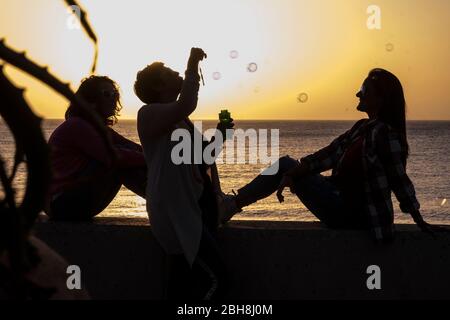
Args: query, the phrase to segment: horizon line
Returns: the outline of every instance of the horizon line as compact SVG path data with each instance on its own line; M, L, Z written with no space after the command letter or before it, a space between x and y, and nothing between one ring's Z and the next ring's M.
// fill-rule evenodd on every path
M235 123L237 121L357 121L360 119L272 119L268 118L254 119L244 118L246 119L234 119ZM437 121L435 122L442 121L450 121L450 117L449 119L408 119L405 121ZM214 118L195 118L190 120L194 121L218 121L218 119ZM119 117L118 122L123 121L135 121L138 119L136 118L120 118ZM43 118L44 122L46 120L65 120L65 118Z

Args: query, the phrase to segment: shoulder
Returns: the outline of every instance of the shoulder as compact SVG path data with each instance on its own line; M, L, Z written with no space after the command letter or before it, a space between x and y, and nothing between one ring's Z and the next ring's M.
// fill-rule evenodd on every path
M137 115L137 119L138 121L144 119L142 118L147 118L153 113L154 109L153 106L155 105L151 104L153 105L145 105L141 107L138 111Z
M143 105L138 111L138 115L142 113L146 112L150 109L151 105Z
M151 112L151 108L150 105L144 105L138 110L137 115L137 122L139 126L139 123L143 121L143 119L148 117L149 113Z
M353 131L359 129L362 125L366 124L369 120L370 119L361 119L359 120L352 126L351 131Z
M375 137L388 139L392 140L393 139L397 139L399 135L397 131L393 129L390 125L382 121L378 120L374 120L371 127Z
M365 118L359 120L354 124L355 128L357 126L359 126L363 124L369 122L367 121L371 121L369 119Z
M155 120L155 114L153 108L154 104L150 105L145 105L141 107L138 111L137 116L137 130L140 136L144 134L147 135L149 126L153 126L152 125Z
M139 126L139 123L148 125L150 123L158 124L161 119L160 117L166 117L170 115L170 110L173 110L171 106L177 102L172 103L154 103L142 106L139 110L137 114L137 121Z
M78 128L82 128L86 126L85 122L83 119L76 117L70 117L62 122L53 132L50 137L49 141L51 141L56 138L63 138L66 136L71 136L73 132L78 130Z
M92 125L87 121L82 118L74 116L75 117L71 117L64 121L64 123L60 126L64 126L64 128L69 129L76 129L82 127L80 128L92 127Z
M386 123L378 120L374 123L374 127L372 132L373 142L377 149L387 152L399 152L402 150L401 143L400 134L389 125Z
M84 138L87 136L98 135L96 130L93 125L92 125L87 121L81 118L77 117L71 117L66 120L55 130L54 134L58 136L67 136L72 139L75 138Z

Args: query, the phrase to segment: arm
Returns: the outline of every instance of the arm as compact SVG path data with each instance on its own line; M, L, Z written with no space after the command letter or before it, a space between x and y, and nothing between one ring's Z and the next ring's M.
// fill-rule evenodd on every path
M399 202L402 212L409 213L418 212L420 208L420 205L416 198L415 191L413 184L407 175L405 166L402 160L402 150L398 133L391 131L387 127L380 130L376 138L376 143L377 153L379 156L386 173L386 175L389 185L394 193Z
M118 158L118 165L120 168L124 168L141 167L145 166L145 159L141 145L138 144L124 137L115 131L111 128L109 128L109 132L111 133L114 146L117 152Z
M198 66L200 61L206 56L201 49L193 48L190 57L179 99L173 103L161 104L157 104L141 108L138 115L138 121L140 130L145 137L156 137L169 130L174 125L189 116L197 107L199 84L200 78L198 72Z
M107 167L112 166L112 160L108 151L102 138L91 124L82 119L78 118L70 120L70 124L68 128L67 134L70 138L72 143L79 151L103 164ZM132 150L128 148L122 148L115 145L114 148L118 154L117 165L122 168L144 166L145 164L145 159L143 153L139 151ZM112 130L108 130L109 133L115 132ZM123 139L130 141L124 138Z
M220 183L220 179L218 171L217 166L218 165L214 164L210 167L211 176L211 180L214 191L216 194L217 195L221 195L222 193L222 191Z
M66 130L64 133L69 138L70 144L82 153L98 161L108 167L112 166L112 160L103 139L93 126L86 121L80 118L72 118L65 124L67 125Z
M423 232L428 233L434 236L434 232L450 232L450 229L443 227L429 224L423 219L421 214L419 210L417 210L410 212L410 213L414 221L417 225Z
M344 141L349 137L363 124L368 120L362 119L357 122L352 128L337 138L328 146L311 155L302 158L298 166L293 168L284 174L277 191L276 195L280 203L284 201L283 190L288 186L293 194L294 193L293 186L293 180L296 178L300 178L311 173L319 173L333 168L336 164L344 151L343 146Z
M124 137L117 132L111 128L108 128L112 136L113 144L117 146L121 146L121 147L139 152L143 152L142 146Z
M125 168L144 167L146 164L145 158L143 152L139 151L131 150L127 148L116 147L118 148L116 148L118 156L117 163L117 164L119 168Z
M364 123L368 120L362 119L357 122L352 128L334 140L331 144L324 148L312 154L301 159L301 162L307 164L311 173L320 173L332 169L336 165L344 150L342 145L344 141Z
M286 171L285 176L292 178L300 178L312 173L312 170L310 168L308 163L306 162L300 162L299 165L291 169L287 172Z
M231 122L225 123L219 122L217 125L216 130L214 135L212 136L210 141L208 141L206 137L204 137L203 144L203 151L209 146L211 146L216 151L212 155L214 158L214 162L223 150L223 146L226 140L233 137L233 135L229 136L227 136L227 130L231 130L233 129L235 125L232 118Z
M437 226L433 226L425 222L419 210L420 206L415 194L415 190L413 184L406 173L406 169L401 156L401 147L398 134L387 129L387 128L380 131L380 133L377 137L377 151L387 175L388 182L400 204L402 212L410 214L414 221L421 230L427 233L433 234L433 231L443 231L447 232L450 230Z
M286 172L283 177L278 187L278 189L276 195L280 203L284 202L283 190L287 187L291 188L290 189L291 193L295 193L293 188L294 184L294 179L297 179L307 175L311 173L312 172L307 162L302 161L295 167Z

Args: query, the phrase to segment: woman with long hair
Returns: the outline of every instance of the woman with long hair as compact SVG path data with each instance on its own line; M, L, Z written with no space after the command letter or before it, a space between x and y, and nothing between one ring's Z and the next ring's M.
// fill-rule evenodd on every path
M54 131L49 140L49 145L51 149L51 163L53 177L49 195L47 213L52 219L61 220L84 220L92 218L102 212L114 198L123 185L141 197L145 198L146 176L146 165L141 146L127 139L111 128L116 123L121 109L119 87L113 80L104 76L92 76L83 80L77 92L79 96L92 106L93 110L102 120L109 134L118 158L115 164L112 159L106 145L101 136L85 117L79 108L75 105L70 105L66 113L66 120Z
M222 204L224 213L220 220L225 223L244 207L269 196L276 191L279 202L284 202L283 191L287 186L319 220L330 228L370 229L377 241L388 241L393 239L394 223L393 207L391 197L392 190L399 201L401 210L411 215L416 223L423 231L431 232L440 228L426 224L419 211L420 205L416 198L414 187L406 172L406 168L409 151L406 129L405 110L406 105L402 85L396 76L384 69L373 69L369 74L357 96L360 100L357 110L368 114L369 118L360 120L348 131L336 139L328 146L298 161L286 156L273 165L278 167L276 175L261 175L239 190L237 194L226 196ZM332 168L332 175L328 177L319 174Z

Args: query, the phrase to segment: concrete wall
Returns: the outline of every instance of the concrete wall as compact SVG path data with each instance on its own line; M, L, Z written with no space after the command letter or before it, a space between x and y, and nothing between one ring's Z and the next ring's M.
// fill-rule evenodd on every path
M395 243L391 245L375 245L365 232L328 230L315 223L277 222L249 222L239 221L221 229L219 235L230 274L230 299L399 299L407 298L418 299L450 299L450 234L440 234L436 240L418 231L415 226L399 226ZM151 230L146 220L116 219L99 218L93 223L68 224L64 223L40 222L36 227L36 235L67 259L69 263L81 266L83 279L93 299L161 299L162 291L164 261L162 251L151 234ZM381 269L381 290L371 291L366 288L366 270L369 265L378 265Z

